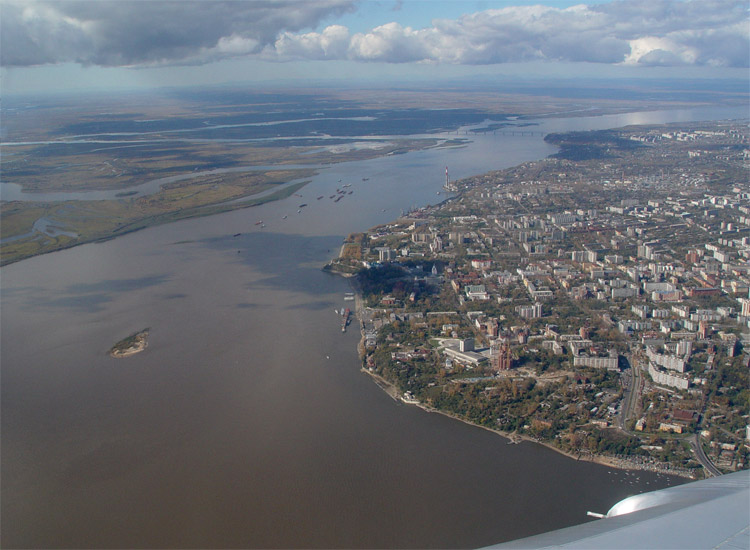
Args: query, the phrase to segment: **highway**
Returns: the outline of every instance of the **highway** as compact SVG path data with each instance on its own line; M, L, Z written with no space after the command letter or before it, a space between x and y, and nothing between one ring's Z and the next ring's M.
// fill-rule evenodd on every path
M643 379L637 359L632 356L627 356L627 360L630 366L629 371L630 375L628 379L628 386L625 391L620 412L618 416L618 426L621 430L628 431L626 428L626 422L635 412L637 407L637 403L642 391Z
M624 431L631 433L626 427L626 421L636 413L638 400L640 397L643 389L644 377L637 359L632 356L626 356L630 366L629 373L628 384L623 397L622 406L617 419L618 427ZM723 475L707 456L704 452L700 443L700 436L696 433L683 439L688 441L693 451L696 458L704 468L709 476L718 476Z
M713 476L720 476L722 474L705 454L700 443L699 434L693 434L691 437L687 438L696 457L708 473Z

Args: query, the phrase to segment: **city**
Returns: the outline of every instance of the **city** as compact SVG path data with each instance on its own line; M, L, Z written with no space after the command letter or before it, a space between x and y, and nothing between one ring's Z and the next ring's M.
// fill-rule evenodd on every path
M721 122L650 127L548 136L562 148L553 158L445 184L456 195L436 206L410 212L397 221L347 238L339 258L326 267L347 274L357 273L356 283L365 298L361 308L363 366L405 400L504 433L513 439L530 438L578 458L696 478L748 468L748 355L742 352L750 339L750 297L747 259L750 255L750 190L747 175L749 157L747 125Z
M1 548L643 548L750 548L750 38L747 0L384 0L144 1L0 0L0 544Z

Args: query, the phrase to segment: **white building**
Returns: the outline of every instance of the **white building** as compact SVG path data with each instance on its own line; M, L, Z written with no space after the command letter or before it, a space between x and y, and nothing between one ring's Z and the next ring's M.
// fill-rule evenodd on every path
M542 308L541 304L537 303L533 305L523 306L516 306L515 310L519 316L525 319L529 319L540 318L542 315Z
M646 354L650 361L664 368L682 373L684 373L686 369L686 360L674 355L665 354L661 354L651 347L647 347Z
M618 357L601 357L579 356L575 356L573 360L573 366L584 366L596 368L605 368L609 370L618 370Z
M648 372L652 379L657 384L683 389L688 389L689 385L689 379L683 375L677 374L672 374L658 370L654 364L649 362Z

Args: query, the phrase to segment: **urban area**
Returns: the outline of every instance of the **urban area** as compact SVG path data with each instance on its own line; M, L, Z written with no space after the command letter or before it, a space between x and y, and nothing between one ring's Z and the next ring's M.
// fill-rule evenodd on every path
M750 449L748 364L750 360L750 161L747 121L681 124L550 135L546 139L560 147L558 154L543 160L453 182L446 167L444 202L409 212L396 221L346 238L339 257L325 268L350 276L357 290L363 369L400 400L503 433L511 442L532 439L574 457L626 468L645 469L697 479L748 468Z

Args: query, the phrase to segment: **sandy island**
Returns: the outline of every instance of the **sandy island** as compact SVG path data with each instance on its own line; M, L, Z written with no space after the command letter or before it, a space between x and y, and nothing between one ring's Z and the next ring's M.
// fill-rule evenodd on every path
M127 357L138 353L144 350L148 344L148 340L149 328L146 328L116 343L109 351L110 356L117 358Z

